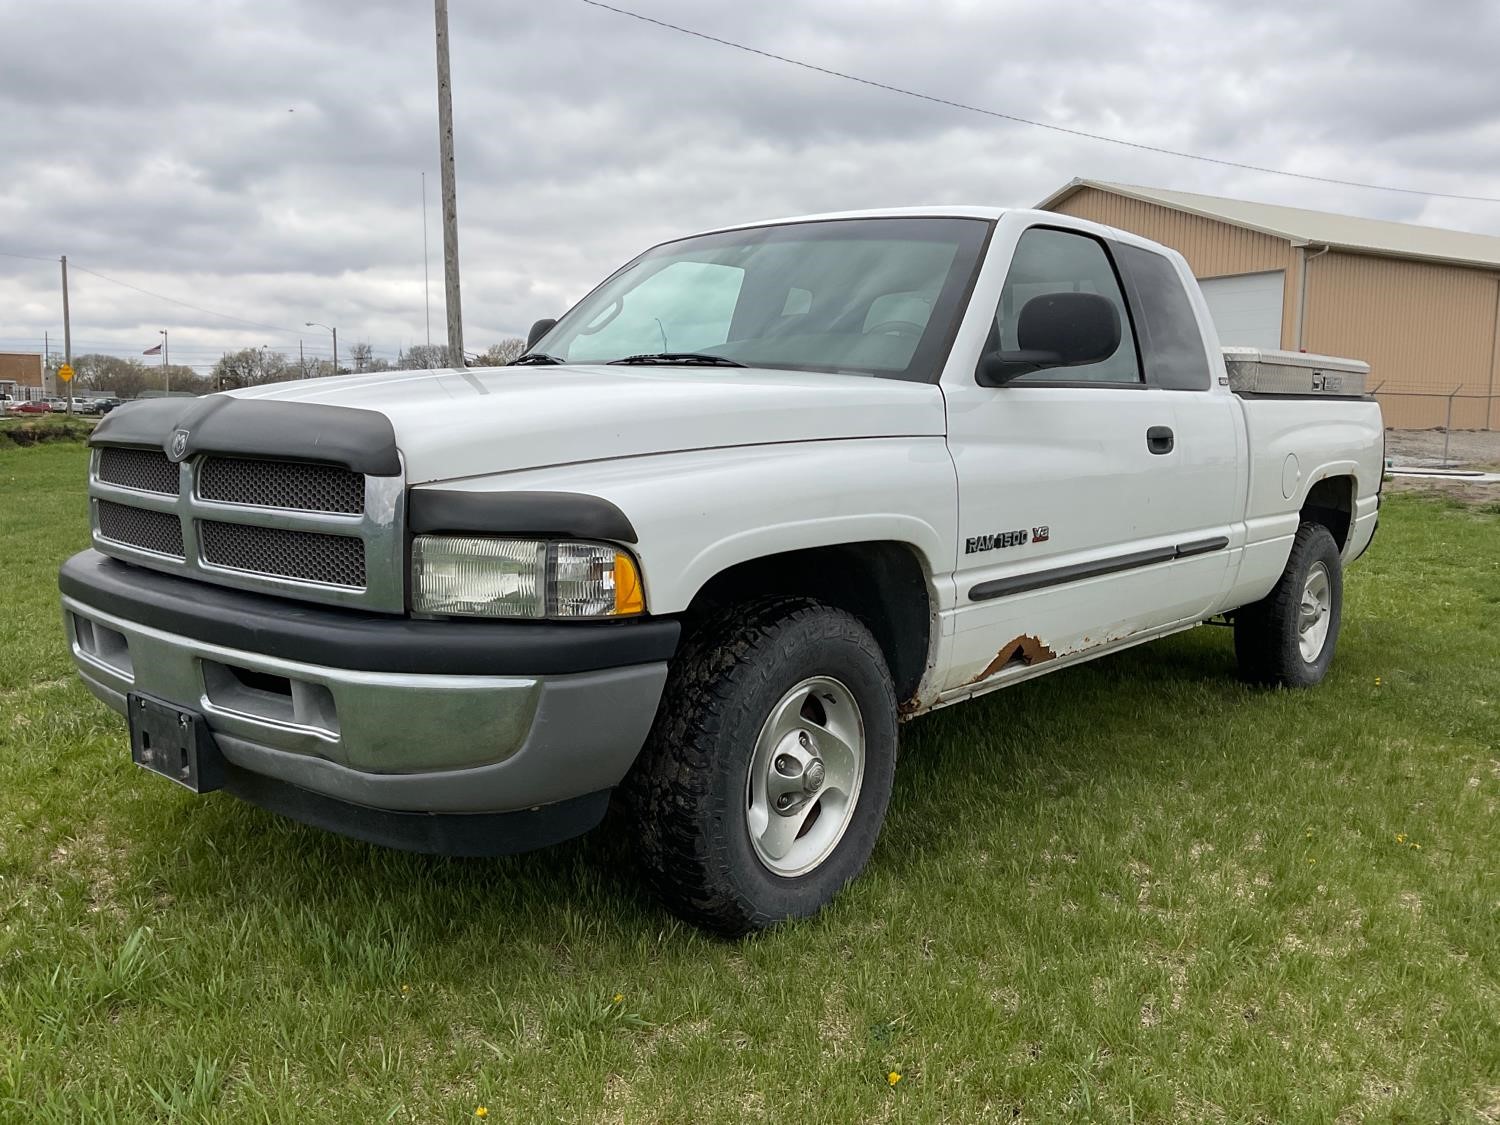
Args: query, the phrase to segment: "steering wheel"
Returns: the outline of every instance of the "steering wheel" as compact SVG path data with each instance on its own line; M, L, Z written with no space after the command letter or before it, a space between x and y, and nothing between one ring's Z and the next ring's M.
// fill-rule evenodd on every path
M907 320L888 320L872 326L864 331L863 335L883 334L910 335L921 336L925 330L925 326Z

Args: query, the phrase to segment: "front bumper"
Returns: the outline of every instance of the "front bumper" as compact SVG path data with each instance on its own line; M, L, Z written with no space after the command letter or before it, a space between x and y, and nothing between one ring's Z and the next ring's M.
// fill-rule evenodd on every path
M93 694L123 714L128 692L141 692L203 714L229 768L227 788L253 802L367 839L425 850L473 852L450 843L473 832L417 830L428 845L401 843L402 814L476 816L558 806L585 830L603 814L608 791L623 779L650 729L679 630L676 621L575 625L414 620L317 607L219 588L135 568L87 550L65 563L60 576L67 638L78 671ZM361 831L342 824L330 801L398 819Z

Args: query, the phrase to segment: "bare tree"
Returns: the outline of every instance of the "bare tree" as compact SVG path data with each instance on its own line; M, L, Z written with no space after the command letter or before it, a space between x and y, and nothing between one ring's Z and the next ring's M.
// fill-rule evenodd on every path
M373 347L367 342L356 342L349 347L349 358L354 373L361 373L371 369L371 363L373 359Z
M525 351L525 341L518 337L508 337L492 345L472 361L475 366L502 366L509 365Z
M299 364L288 360L283 354L264 348L247 348L231 353L225 353L213 368L210 379L216 389L228 389L293 380L300 376Z
M409 348L398 358L397 365L399 369L413 370L418 369L437 369L450 367L447 345L431 344L418 344Z
M388 371L392 369L391 363L386 359L375 356L372 346L367 342L357 342L350 349L350 357L353 373L370 373ZM340 373L350 373L345 371Z
M201 394L213 389L209 381L187 366L172 364L165 373L159 364L146 364L135 358L126 358L99 353L87 353L74 357L73 365L75 372L74 387L83 390L104 391L123 399L135 398L144 392L163 390L166 383L165 374L170 374L170 385L174 392Z

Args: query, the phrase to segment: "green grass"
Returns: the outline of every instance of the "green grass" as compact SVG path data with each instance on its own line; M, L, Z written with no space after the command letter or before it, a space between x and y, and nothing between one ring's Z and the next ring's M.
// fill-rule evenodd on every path
M6 580L0 668L0 1121L461 1121L486 1105L490 1121L1444 1121L1500 1120L1500 746L1500 516L1417 497L1391 499L1372 553L1350 573L1341 652L1328 683L1307 693L1253 691L1234 681L1228 632L1208 627L932 716L907 729L890 820L866 875L821 918L735 945L705 937L663 916L629 872L630 836L618 826L550 851L501 861L451 861L382 851L298 826L219 795L197 799L130 766L122 723L74 682L60 638L54 567L86 539L80 446L0 450L0 561Z

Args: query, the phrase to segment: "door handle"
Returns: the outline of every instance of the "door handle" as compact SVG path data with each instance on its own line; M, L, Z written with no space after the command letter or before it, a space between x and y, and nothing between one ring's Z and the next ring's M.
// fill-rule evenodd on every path
M1173 450L1175 441L1172 429L1166 426L1153 426L1148 429L1146 434L1147 446L1150 453L1160 455L1169 453Z

